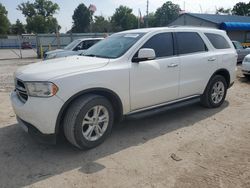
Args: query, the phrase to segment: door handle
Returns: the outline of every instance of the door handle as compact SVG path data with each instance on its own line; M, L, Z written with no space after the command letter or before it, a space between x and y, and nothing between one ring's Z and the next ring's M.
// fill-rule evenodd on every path
M166 67L170 68L173 68L178 66L178 64L174 63L170 64Z
M209 58L208 61L215 61L217 59L215 58Z

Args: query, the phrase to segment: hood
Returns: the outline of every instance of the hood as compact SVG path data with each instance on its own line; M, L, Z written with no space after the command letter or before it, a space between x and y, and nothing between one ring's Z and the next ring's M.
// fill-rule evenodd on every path
M101 68L109 63L109 59L81 56L70 56L68 57L48 60L32 64L25 66L22 67L17 70L14 76L24 81L48 81L53 78L74 73L87 71L93 69Z
M49 51L44 54L50 55L48 54L51 54L58 53L67 51L68 50L61 49L57 49L55 50Z

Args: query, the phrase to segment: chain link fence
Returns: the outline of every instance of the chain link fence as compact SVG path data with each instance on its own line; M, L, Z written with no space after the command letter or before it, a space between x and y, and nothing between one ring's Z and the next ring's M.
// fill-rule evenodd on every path
M9 36L5 38L0 38L0 60L6 59L37 58L42 58L44 54L48 51L58 49L64 48L66 46L71 42L77 39L88 38L96 38L103 37L107 36L107 33L72 33L70 34L39 34L35 35L29 34L25 34L17 36Z
M36 35L20 35L12 36L14 35L4 38L0 38L0 59L10 59L29 58L33 58L37 57L36 40Z

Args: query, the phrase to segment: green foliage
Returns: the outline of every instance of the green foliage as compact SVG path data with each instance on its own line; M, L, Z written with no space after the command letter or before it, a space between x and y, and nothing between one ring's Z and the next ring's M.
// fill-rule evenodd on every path
M61 27L59 26L58 25L57 19L52 16L59 10L59 8L58 4L51 2L53 1L47 0L35 0L34 4L28 1L26 3L22 3L18 5L17 10L20 10L22 13L26 18L27 26L26 25L27 31L27 32L32 33L49 33L56 32L58 26L58 30Z
M137 28L137 20L136 16L132 13L133 10L125 6L119 6L121 7L117 8L115 12L111 18L111 22L113 27L113 31L117 31L126 30L130 29Z
M8 12L7 11L4 6L0 3L0 34L2 35L6 35L9 31L10 22L9 21L7 17Z
M14 23L11 27L11 34L13 34L20 35L25 33L25 26L21 23L19 19L17 19L15 25Z
M232 12L234 15L246 16L250 16L250 2L248 3L240 2L238 3L233 7Z
M92 26L93 33L94 32L98 32L103 33L110 32L112 30L110 21L106 19L102 16L95 16L94 18L94 22Z
M229 8L230 9L225 9L222 7L221 7L216 10L216 14L223 14L230 15L232 10Z
M156 10L155 16L156 22L156 26L166 26L171 22L176 19L179 15L180 9L179 5L175 4L174 4L170 1L168 1L161 6L161 7Z
M82 3L76 8L72 17L73 21L73 23L72 32L79 33L87 32L89 29L90 23L92 19L92 17L91 13L87 7Z

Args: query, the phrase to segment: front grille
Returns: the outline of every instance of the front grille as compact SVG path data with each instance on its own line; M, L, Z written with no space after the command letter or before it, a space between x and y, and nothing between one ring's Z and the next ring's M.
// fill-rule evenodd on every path
M17 79L15 85L15 90L17 94L17 95L21 101L25 103L28 99L28 96L27 91L25 85L22 81Z

